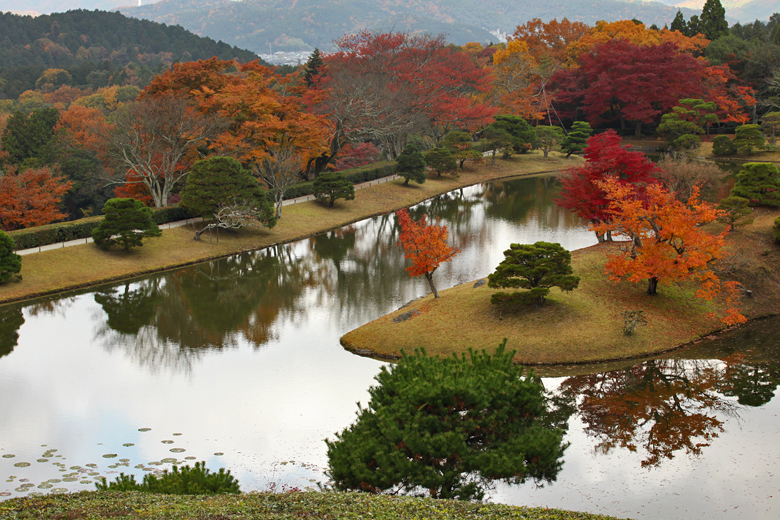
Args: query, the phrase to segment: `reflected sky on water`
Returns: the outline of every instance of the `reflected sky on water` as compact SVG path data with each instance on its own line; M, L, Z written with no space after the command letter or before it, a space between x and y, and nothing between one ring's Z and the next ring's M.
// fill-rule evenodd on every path
M205 460L210 468L229 467L245 490L262 489L271 484L305 487L325 480L326 452L324 441L351 423L382 362L346 353L339 345L339 336L428 292L425 280L408 278L393 216L382 216L294 243L62 297L0 308L0 495L14 496L63 490L94 489L94 479L123 471L139 475L178 463ZM753 518L772 518L778 481L772 472L778 455L767 447L776 432L777 326L767 321L763 329L719 346L685 350L672 357L601 373L602 368L577 368L570 376L545 378L546 387L573 395L582 408L571 422L564 467L557 482L540 490L531 485L495 489L493 501L557 507L641 518L730 518L740 513ZM559 241L567 250L593 245L595 237L579 219L552 204L557 187L552 177L494 183L458 190L412 209L412 216L439 216L449 227L452 242L464 252L436 272L437 286L442 289L481 278L493 271L511 242Z

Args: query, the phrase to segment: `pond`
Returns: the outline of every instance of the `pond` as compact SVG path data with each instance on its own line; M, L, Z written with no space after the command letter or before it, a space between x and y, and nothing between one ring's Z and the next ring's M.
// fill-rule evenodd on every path
M358 401L365 403L381 362L345 352L338 343L342 334L427 293L425 281L407 277L393 216L381 216L295 243L86 291L0 308L0 497L94 489L94 481L104 476L111 480L121 471L140 475L179 463L205 460L209 468L228 467L245 490L313 486L326 480L326 439L353 423ZM563 467L556 482L545 486L497 486L490 498L496 502L566 508L636 518L727 518L732 517L773 518L780 505L774 468L780 453L770 441L780 426L774 392L780 377L778 320L766 320L737 331L736 335L647 362L541 370L546 388L575 397L580 410L571 418ZM570 250L592 245L596 239L581 220L552 204L558 187L553 178L545 177L491 183L452 192L415 207L410 213L441 217L462 254L436 271L437 286L444 288L478 279L493 271L511 242L557 241Z

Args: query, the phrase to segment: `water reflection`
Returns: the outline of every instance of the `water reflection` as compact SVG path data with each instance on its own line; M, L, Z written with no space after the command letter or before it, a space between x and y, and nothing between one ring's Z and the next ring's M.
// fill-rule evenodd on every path
M11 353L17 345L19 337L19 330L25 321L21 309L9 306L0 308L0 358Z
M608 453L617 446L634 452L641 448L646 453L641 463L642 467L659 465L664 459L671 459L681 450L688 456L698 456L723 429L723 416L735 416L736 404L722 398L717 389L727 380L727 372L724 365L716 361L688 361L667 359L647 361L628 369L568 378L561 384L561 390L576 397L578 401L578 413L588 435L596 438L598 442L596 449L602 453Z

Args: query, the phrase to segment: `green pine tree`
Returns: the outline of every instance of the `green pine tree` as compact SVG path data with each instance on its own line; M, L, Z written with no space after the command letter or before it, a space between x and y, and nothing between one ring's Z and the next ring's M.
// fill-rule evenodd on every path
M447 148L441 147L430 149L425 155L425 163L431 168L440 176L444 173L457 173L457 163L455 158Z
M307 86L310 87L314 84L315 78L319 74L320 70L323 65L323 61L319 49L315 48L304 67L304 80Z
M685 21L684 17L680 10L678 10L676 15L670 26L670 31L678 31L683 34L686 34L687 30L687 25Z
M314 194L317 199L329 201L329 207L333 207L337 199L351 200L355 199L353 183L348 180L342 172L323 172L318 175L313 184Z
M497 266L496 271L488 276L488 286L492 288L520 288L528 290L510 294L502 292L496 293L491 297L491 303L496 304L510 303L525 305L535 304L542 305L551 287L558 287L564 291L570 291L578 287L580 278L572 275L571 254L558 243L549 243L540 241L533 244L511 244L509 249L504 252L505 259Z
M523 369L512 362L514 352L505 352L505 340L492 355L484 352L438 359L417 350L414 355L404 354L398 364L381 367L376 379L378 385L369 390L370 398L367 408L359 408L357 421L338 435L334 441L327 440L329 465L328 474L337 490L413 492L426 491L434 498L446 499L479 500L494 479L517 485L526 481L553 481L561 467L564 448L562 429L570 411L555 412L539 380L530 375L523 377Z
M754 150L765 148L766 140L761 131L759 125L751 124L746 124L736 128L733 143L741 153L751 154Z
M567 158L574 154L578 154L584 150L587 145L587 140L592 134L592 130L590 124L584 121L575 121L569 133L564 139L561 144L561 151L566 153Z
M427 177L425 170L426 164L424 156L420 149L420 145L413 143L408 143L397 159L397 174L405 179L403 185L408 187L410 180L420 184L424 183Z
M4 231L0 230L0 283L4 283L12 279L22 279L18 274L21 270L21 256L15 253L15 247L13 239L8 235Z
M704 4L699 22L698 31L703 33L711 42L721 37L729 34L728 25L725 16L725 10L719 0L707 0Z
M731 191L731 196L742 197L749 200L751 205L755 206L759 205L776 206L780 207L780 171L773 163L762 163L754 162L743 164L742 170L737 175L737 179L734 187Z
M99 247L106 249L113 245L120 244L126 251L135 246L142 246L143 237L160 237L162 233L152 218L152 211L140 201L130 198L115 198L107 201L103 208L104 218L93 231L92 238Z

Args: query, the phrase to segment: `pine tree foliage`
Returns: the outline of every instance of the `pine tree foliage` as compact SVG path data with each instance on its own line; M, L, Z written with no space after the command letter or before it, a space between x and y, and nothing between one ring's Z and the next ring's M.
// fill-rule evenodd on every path
M562 464L562 455L566 447L562 441L564 420L552 421L553 408L545 398L543 386L534 376L523 376L523 369L512 362L514 352L506 352L504 341L492 355L482 352L442 359L427 356L424 351L416 351L414 355L404 354L399 364L382 367L376 378L378 385L369 389L370 399L367 408L359 408L357 421L338 435L334 441L328 440L329 475L338 490L357 490L375 493L419 493L427 491L434 498L471 500L480 499L495 480L516 484L531 480L538 483L554 481Z
M304 80L308 88L311 87L314 83L323 65L323 61L319 49L315 48L304 67Z
M445 173L457 174L457 162L450 150L444 147L438 147L430 150L425 154L425 161L428 167L429 167L438 173L438 177Z
M698 31L704 34L708 40L713 41L723 36L727 36L729 33L728 27L729 25L725 17L725 10L722 5L720 0L707 0L704 4L699 22Z
M95 485L99 491L115 491L119 492L136 491L151 493L182 495L195 495L240 494L239 482L231 475L229 470L221 468L215 474L205 467L205 462L196 462L194 468L187 465L182 467L174 466L170 473L166 468L161 475L145 474L142 482L138 483L133 475L127 475L123 473L113 482L107 483L105 477Z
M488 276L488 286L492 288L521 288L527 291L510 293L498 292L492 296L491 303L496 304L508 303L526 305L535 304L542 305L551 287L557 287L564 291L570 291L578 287L580 278L572 275L571 254L559 244L539 241L534 244L511 244L509 249L504 252L505 259L500 263L495 272Z
M323 172L318 175L313 184L314 194L317 199L322 200L327 200L330 207L334 207L335 201L342 198L345 200L353 200L355 197L353 183L349 181L343 173L339 172Z
M425 158L418 144L414 143L408 143L397 159L397 174L405 179L403 186L408 186L411 180L419 184L424 183L427 177L426 170L426 163Z
M0 283L4 283L14 278L19 278L18 274L21 270L21 256L14 252L14 242L12 238L0 229Z
M259 204L263 204L265 199L262 187L252 175L250 171L243 168L237 160L227 157L213 157L196 162L187 178L185 187L182 193L181 205L194 213L207 219L212 218L220 206L224 202L238 197L255 201Z
M126 251L135 246L142 246L143 238L161 236L161 232L157 225L152 218L152 211L141 202L130 198L116 198L108 200L103 208L105 217L93 231L92 238L99 247L106 249L115 244L121 245Z
M741 171L737 175L737 179L734 187L731 191L732 196L742 197L749 200L751 205L756 206L760 205L775 206L780 206L780 171L777 166L771 163L762 163L755 162L744 164Z
M766 139L761 132L759 125L751 124L745 124L736 128L735 133L735 137L733 141L739 152L750 154L757 149L763 149L766 143Z
M588 139L592 134L592 130L590 124L584 121L577 121L572 124L572 127L568 134L561 143L561 151L566 153L567 158L574 154L578 154L584 150Z

